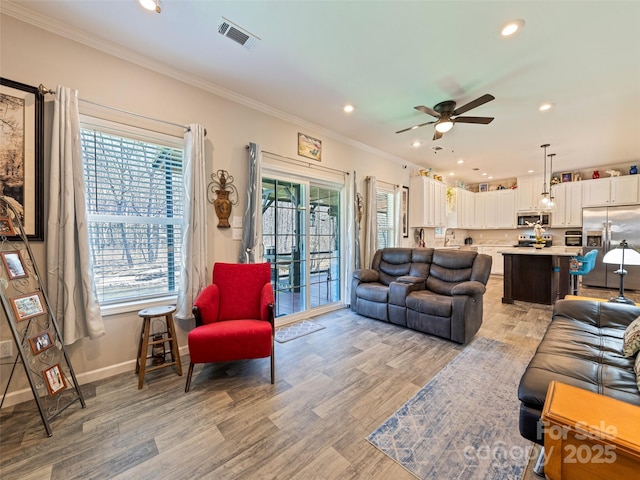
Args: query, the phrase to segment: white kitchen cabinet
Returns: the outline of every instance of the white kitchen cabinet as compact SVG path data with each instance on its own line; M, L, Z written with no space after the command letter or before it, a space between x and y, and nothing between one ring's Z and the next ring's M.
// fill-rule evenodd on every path
M457 187L452 190L455 192L454 210L447 214L447 227L452 228L459 228L470 229L474 228L474 219L475 215L474 208L474 193L464 189Z
M538 210L538 206L544 186L543 175L534 175L536 176L518 177L517 182L518 187L516 191L515 199L516 205L516 211L522 211L529 212Z
M496 274L503 275L504 271L504 267L503 256L497 251L504 249L504 246L477 246L478 253L486 254L492 257L492 261L491 274Z
M640 200L639 194L640 188L640 175L628 175L624 176L587 180L580 182L582 187L582 198L584 207L600 206L623 205L638 204Z
M575 227L582 227L582 187L581 182L568 182L552 186L551 190L555 203L555 207L551 215L551 226L556 228Z
M446 227L446 185L427 177L418 176L411 178L410 182L409 203L409 226L414 228L417 227Z
M498 191L484 192L475 194L475 228L486 229L516 228L515 198L515 194L513 190L496 190Z

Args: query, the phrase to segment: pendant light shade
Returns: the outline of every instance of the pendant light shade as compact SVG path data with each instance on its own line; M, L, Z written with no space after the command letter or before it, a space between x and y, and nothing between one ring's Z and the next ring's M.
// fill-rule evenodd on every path
M547 155L546 151L550 144L544 144L540 147L544 149L543 162L543 188L538 205L539 210L549 210L550 206L550 194L548 189L546 168L547 160Z

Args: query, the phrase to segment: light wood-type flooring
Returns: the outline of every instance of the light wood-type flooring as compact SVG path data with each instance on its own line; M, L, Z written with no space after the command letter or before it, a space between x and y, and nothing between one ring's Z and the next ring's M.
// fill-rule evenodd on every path
M185 376L179 378L170 367L147 375L143 390L137 389L137 378L133 371L82 387L88 407L72 406L52 422L53 436L47 438L33 400L0 411L0 479L53 479L57 480L118 478L135 479L390 479L399 480L415 478L364 439L465 348L451 342L355 315L346 309L312 319L328 328L283 344L276 343L276 384L269 384L269 359L196 367L190 393L184 393ZM536 347L549 321L551 307L522 303L502 305L502 276L491 276L485 298L484 321L480 335L505 342ZM608 298L613 292L590 290L581 293ZM188 367L188 357L183 357L183 368Z

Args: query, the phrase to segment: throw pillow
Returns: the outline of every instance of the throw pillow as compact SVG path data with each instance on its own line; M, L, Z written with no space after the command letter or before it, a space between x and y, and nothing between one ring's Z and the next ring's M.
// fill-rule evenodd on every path
M625 331L623 345L623 353L625 357L630 357L636 354L640 349L640 317L638 317L629 325Z
M638 355L635 362L635 371L638 389L640 392L640 355Z

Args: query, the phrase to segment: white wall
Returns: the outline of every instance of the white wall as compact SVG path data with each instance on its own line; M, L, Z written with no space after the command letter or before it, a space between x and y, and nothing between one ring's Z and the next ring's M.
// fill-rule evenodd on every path
M200 89L25 23L5 15L0 15L0 76L36 87L41 83L52 89L59 85L77 89L82 99L179 124L200 123L207 129L207 173L226 168L235 178L235 184L242 194L247 180L246 146L250 141L260 144L264 150L295 159L297 155L297 133L302 131L323 141L322 165L342 170L356 169L359 182L358 191L364 191L363 178L372 175L389 182L408 185L410 168L404 169L397 163L371 152L334 139L324 130L298 126L215 95ZM140 324L136 311L105 317L106 335L96 340L83 340L67 348L81 384L123 371L132 371L132 386L136 381L133 374ZM210 266L215 261L237 261L241 243L231 240L231 231L216 228L217 219L212 205L208 209L209 231L208 262ZM45 107L45 170L48 164L51 98L47 95ZM32 245L40 271L45 271L45 246L36 242ZM26 378L19 371L12 383L12 392L27 387ZM186 346L186 335L192 324L177 324L180 346ZM4 388L11 368L3 365L0 369L0 387ZM2 340L12 338L5 320L1 320L0 335ZM12 395L5 403L9 405L19 399L31 399L31 392L26 390L26 395ZM241 215L244 211L244 195L240 194L240 202L231 215ZM84 113L94 113L100 109L86 107ZM112 117L118 116L103 109L102 114ZM154 128L168 129L156 124Z

